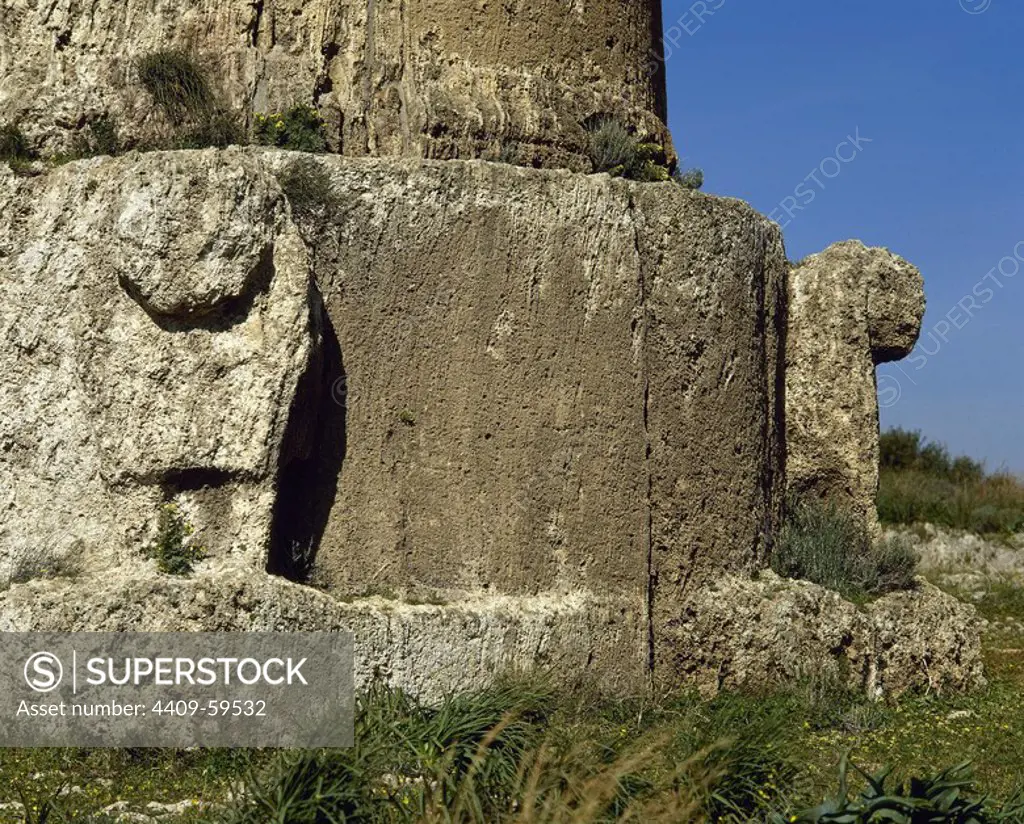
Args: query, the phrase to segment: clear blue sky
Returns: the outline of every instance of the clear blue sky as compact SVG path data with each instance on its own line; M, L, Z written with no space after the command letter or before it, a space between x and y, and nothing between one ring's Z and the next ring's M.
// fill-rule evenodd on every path
M664 12L667 35L670 123L680 155L705 171L705 191L741 198L783 223L788 256L795 260L848 237L889 248L917 265L924 273L928 303L924 332L912 359L879 369L883 425L920 429L952 450L985 460L988 466L1024 472L1024 73L1024 2L1017 0L707 0L703 3L665 1ZM859 151L846 144L838 149L846 162L825 161L859 127ZM975 301L964 303L970 314L956 305L974 291ZM799 198L794 189L807 179Z

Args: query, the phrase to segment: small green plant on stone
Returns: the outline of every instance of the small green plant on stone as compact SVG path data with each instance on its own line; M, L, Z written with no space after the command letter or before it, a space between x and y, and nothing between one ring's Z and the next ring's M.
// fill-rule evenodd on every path
M620 121L614 118L606 118L597 122L590 130L589 149L595 173L606 172L611 175L644 182L657 182L670 180L670 175L663 147L656 143L642 142Z
M417 420L416 415L413 411L407 408L403 408L399 415L400 422L407 426L414 426Z
M507 140L503 140L500 145L495 161L496 162L509 165L520 165L520 153L518 144L512 141Z
M18 584L27 582L31 580L64 578L71 579L81 576L82 570L77 554L73 554L62 557L45 560L30 560L24 559L16 564L11 576L11 583Z
M7 160L17 159L30 160L33 156L25 136L17 124L10 123L0 127L0 159Z
M298 151L318 153L327 150L324 122L316 108L307 104L298 104L281 113L256 113L253 133L255 143Z
M116 122L112 116L105 115L91 122L84 131L80 132L75 139L73 157L78 158L105 155L113 156L120 153L120 144Z
M13 122L0 126L0 161L6 161L15 172L19 172L25 169L38 155L30 148L28 141L18 125Z
M622 122L612 117L601 120L590 129L589 144L590 155L596 172L612 172L617 169L623 169L634 153L637 141Z
M190 149L210 147L222 147L243 142L243 135L237 117L220 104L204 72L189 55L179 50L160 50L140 58L137 68L140 82L167 118L173 129L169 143L174 148Z
M816 500L790 501L789 517L780 535L771 560L772 570L785 577L808 580L834 590L848 598L858 600L913 587L917 556L904 538L897 537L874 542L864 527L854 515L832 504Z
M192 543L191 538L194 533L194 528L188 521L175 503L168 503L161 508L156 538L143 549L145 555L156 560L159 571L174 575L187 575L192 572L195 563L205 558L207 554L204 547Z
M288 165L278 177L279 182L291 205L293 216L302 221L322 217L338 208L338 200L334 192L330 175L326 168L313 158L303 158Z

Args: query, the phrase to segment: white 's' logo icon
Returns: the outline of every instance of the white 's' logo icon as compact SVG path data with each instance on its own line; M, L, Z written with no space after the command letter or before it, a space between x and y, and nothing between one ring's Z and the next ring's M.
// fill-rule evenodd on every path
M37 652L28 658L24 668L25 679L30 688L37 692L43 693L52 691L60 684L63 674L62 664L55 654L47 652Z

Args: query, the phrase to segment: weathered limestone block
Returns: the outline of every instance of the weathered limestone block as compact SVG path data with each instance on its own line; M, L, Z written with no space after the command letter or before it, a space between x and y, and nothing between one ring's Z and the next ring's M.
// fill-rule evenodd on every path
M512 597L517 604L603 604L590 624L587 658L597 670L646 672L660 660L659 629L706 580L763 566L782 502L780 348L785 265L777 228L745 205L663 185L491 164L318 157L252 150L159 153L70 164L37 179L4 178L3 257L13 276L1 283L5 350L0 382L3 418L5 514L0 541L6 581L26 561L50 562L82 547L91 568L119 564L126 578L150 574L138 551L165 498L179 500L219 563L242 559L258 581L269 570L296 576L296 556L315 551L319 578L343 599L379 595L455 603ZM326 207L298 232L276 182L296 162L326 185ZM324 304L310 295L309 266Z
M347 449L318 557L328 579L343 593L397 591L417 597L471 593L618 595L636 613L653 615L652 635L690 592L726 571L751 571L764 564L782 501L782 374L779 360L786 268L778 231L744 204L690 192L672 184L654 185L481 163L416 165L323 158L315 161L331 178L337 208L314 241L316 274L345 366ZM649 638L639 638L638 653L646 656ZM295 158L277 154L282 167Z
M616 602L576 597L554 599L491 596L438 605L413 605L379 597L341 602L321 592L275 577L211 561L189 579L142 570L74 581L33 581L0 594L0 631L206 631L352 631L355 643L355 682L359 690L376 677L430 702L438 702L451 692L484 688L498 675L537 667L564 681L595 676L605 688L635 690L644 686L646 671L632 653L639 630Z
M978 683L980 668L973 612L929 587L889 596L863 610L816 586L762 573L782 509L783 381L781 358L787 275L778 229L743 204L662 185L490 164L353 159L250 149L134 155L69 164L35 179L0 175L0 339L3 343L0 377L0 580L47 577L77 559L79 579L18 582L0 594L0 629L350 629L356 634L358 683L377 675L432 700L448 690L481 686L500 670L541 665L566 675L592 673L611 686L695 682L707 691L795 678L816 664L875 694ZM820 257L792 274L794 354L835 344L835 362L869 381L873 363L913 345L914 299L894 295L890 280L911 276L883 254L849 243ZM164 500L178 501L214 555L188 580L160 575L139 553ZM313 555L326 594L267 573L298 576ZM293 187L296 162L316 183L302 194ZM278 180L296 197L318 192L324 203L290 203ZM869 366L847 358L854 340ZM835 302L836 271L847 300ZM817 336L806 318L828 321Z
M980 636L981 622L973 606L962 603L920 578L914 590L886 595L862 609L833 592L809 582L784 579L767 570L754 579L737 576L726 577L695 594L685 610L664 628L664 646L674 652L669 662L680 680L690 680L708 697L722 689L752 687L792 682L811 676L830 676L873 697L894 696L910 690L942 691L970 689L984 684Z
M72 563L91 568L139 563L139 546L152 532L162 501L177 500L212 553L232 552L254 564L265 564L277 475L291 402L318 344L311 306L311 277L306 252L276 181L249 154L207 152L133 156L72 164L26 180L0 168L0 354L0 584Z
M875 366L907 356L919 337L925 306L922 276L913 265L884 249L867 247L855 240L836 244L796 265L789 274L789 316L786 343L786 402L787 484L794 493L827 499L849 508L875 533L879 530L875 505L878 484L879 418Z
M325 116L333 149L349 155L513 158L525 164L587 168L585 124L593 117L613 112L649 136L668 145L664 76L661 60L661 9L658 0L598 0L585 4L551 0L509 3L480 3L469 0L414 0L402 3L308 0L198 0L185 4L163 0L107 0L83 5L66 0L45 4L22 0L0 0L0 110L5 120L19 121L35 145L48 152L70 149L73 134L104 115L111 115L128 143L152 136L162 121L137 81L136 62L145 54L173 47L191 52L210 75L225 105L250 122L254 113L281 111L297 103L315 103Z

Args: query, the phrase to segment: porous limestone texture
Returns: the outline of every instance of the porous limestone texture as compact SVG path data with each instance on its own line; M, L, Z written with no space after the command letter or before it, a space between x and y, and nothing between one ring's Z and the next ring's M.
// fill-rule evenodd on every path
M625 0L478 2L474 0L409 0L402 2L335 0L195 0L186 4L169 0L103 0L93 3L0 0L0 108L4 119L20 123L33 144L45 153L71 149L75 133L102 117L111 116L129 146L161 132L162 116L138 81L138 59L167 48L186 51L207 72L223 106L250 122L255 113L279 112L298 103L313 104L323 112L333 150L349 155L504 158L525 164L588 169L586 125L612 114L635 126L642 135L668 146L661 40L661 9L659 0Z
M378 679L433 703L452 692L484 688L497 676L532 669L547 672L561 683L594 675L608 689L642 688L647 674L638 657L639 627L623 605L579 596L557 599L490 596L447 604L413 605L377 596L345 603L311 588L226 563L211 562L190 578L156 574L150 570L71 581L36 580L0 593L0 631L104 631L201 632L258 631L352 631L355 644L355 682L358 690Z
M161 501L177 500L214 558L299 577L315 554L317 576L338 599L379 595L450 602L509 597L528 603L612 603L624 616L610 638L638 672L659 664L658 629L690 595L727 572L752 572L766 563L782 502L782 332L786 267L778 228L744 204L678 188L487 163L350 159L249 149L145 154L72 163L37 178L0 177L5 278L0 282L2 509L0 580L66 573L69 554L87 571L150 574L138 547L153 531Z
M320 542L319 562L328 581L344 593L368 594L383 588L419 597L487 592L521 595L582 592L623 598L651 617L653 632L690 592L728 571L751 571L765 564L782 504L782 331L785 279L784 253L775 227L743 203L690 192L672 184L635 184L602 176L527 170L496 164L402 164L324 158L311 161L329 177L338 207L322 217L312 238L316 275L343 363L346 447L333 505ZM284 169L297 158L279 154L273 158ZM327 480L306 480L311 489L328 489Z
M925 308L923 280L917 268L883 248L870 248L855 240L838 243L796 264L790 271L788 325L786 340L786 417L787 485L794 494L825 499L852 511L874 535L880 532L875 505L878 483L879 447L879 414L875 368L879 364L907 357L918 339Z
M721 690L792 682L808 677L831 676L873 697L894 696L912 690L942 691L970 689L984 684L980 636L982 623L972 606L962 603L920 578L914 590L892 593L862 608L813 583L783 579L767 569L754 579L729 576L698 592L684 611L665 627L665 646L674 650L670 666L681 680L693 680L704 695L711 696Z
M161 503L176 501L212 551L245 554L253 565L265 564L279 466L290 404L320 342L312 307L310 264L277 182L251 155L208 151L84 161L32 178L18 178L0 166L0 451L0 584L72 565L89 568L139 563L139 545L151 535Z

